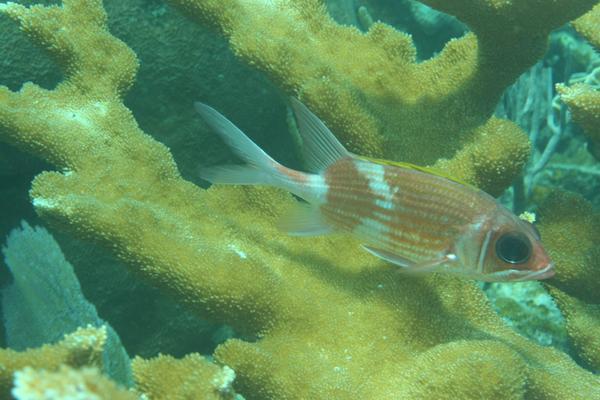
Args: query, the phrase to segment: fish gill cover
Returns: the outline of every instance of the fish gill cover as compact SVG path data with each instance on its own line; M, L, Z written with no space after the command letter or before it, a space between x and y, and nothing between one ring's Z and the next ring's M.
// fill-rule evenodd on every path
M195 168L229 158L192 115L191 102L197 99L231 110L275 158L301 163L289 149L297 143L285 133L284 106L277 93L297 96L319 115L349 149L361 154L432 166L498 196L521 174L531 150L522 120L550 120L553 114L509 120L492 115L505 89L545 54L549 32L570 21L593 44L598 44L598 1L553 1L541 8L537 1L422 1L463 21L471 31L448 42L438 53L422 62L408 35L376 20L397 5L410 8L421 34L439 37L432 18L417 3L360 1L350 6L361 29L335 23L318 1L167 0L198 24L211 28L224 40L176 19L175 11L158 2L105 2L110 19L99 0L67 0L42 7L31 1L0 3L0 11L12 18L34 42L46 49L63 73L43 68L42 86L29 82L18 88L32 60L10 59L3 70L13 71L0 91L0 140L55 167L35 176L29 198L39 218L55 230L102 245L132 272L126 282L140 281L158 288L189 311L173 308L155 318L174 332L183 332L185 323L173 328L167 325L184 313L231 326L236 335L217 346L210 360L193 353L183 358L164 356L133 360L134 390L151 398L324 398L482 398L513 399L592 398L600 396L599 313L599 215L587 199L554 187L574 188L556 180L578 174L580 182L593 182L598 163L589 158L597 141L598 100L594 57L580 53L574 64L590 66L558 89L589 139L589 153L576 133L567 135L567 121L559 122L559 143L550 147L554 123L542 127L534 146L542 161L546 144L559 160L548 175L532 172L524 182L524 205L537 207L539 229L556 265L556 277L546 284L566 319L569 353L535 343L509 328L491 307L481 287L471 281L447 276L407 277L360 250L359 244L344 236L292 239L275 230L275 220L297 200L275 189L214 186L206 190L191 182ZM2 386L17 396L29 396L34 389L74 383L125 398L131 394L113 386L93 368L101 368L102 333L83 331L56 343L25 351L3 350L0 355ZM3 179L15 200L18 174L32 175L42 167L26 157L3 150L3 167L15 173ZM116 275L109 271L88 282L89 298L108 296ZM105 305L108 314L136 301L138 315L146 315L143 305L152 302L133 288L129 297ZM25 44L14 31L7 31L2 55ZM439 24L459 36L465 28L450 17L440 17ZM147 329L128 330L115 325L118 334L144 340ZM598 198L597 186L582 184L590 201ZM552 89L553 80L538 74L536 79ZM79 271L86 292L85 276L95 272ZM95 259L80 260L92 269Z

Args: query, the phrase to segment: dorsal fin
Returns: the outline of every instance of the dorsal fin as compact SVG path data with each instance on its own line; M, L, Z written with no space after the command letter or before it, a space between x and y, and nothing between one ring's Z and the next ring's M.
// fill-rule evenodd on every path
M322 171L340 159L351 156L350 154L320 119L298 100L294 98L290 98L291 105L293 109L302 141L302 151L306 165L307 171L316 173Z
M388 165L397 167L410 169L438 176L449 180L459 184L479 190L479 189L472 185L468 183L455 178L452 176L438 169L431 167L424 167L409 163L405 162L393 161L389 160L372 158L363 156L354 156L357 158L361 159L378 164L384 165Z

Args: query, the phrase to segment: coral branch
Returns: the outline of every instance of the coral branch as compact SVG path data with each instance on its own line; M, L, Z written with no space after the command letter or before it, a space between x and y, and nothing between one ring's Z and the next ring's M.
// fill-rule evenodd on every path
M591 153L600 161L600 66L597 66L584 77L582 82L579 82L570 87L562 85L557 85L557 91L560 93L563 100L569 107L573 114L573 119L580 125L591 140ZM575 29L591 43L596 49L600 49L600 11L600 4L597 4L592 10L573 22Z
M587 136L591 139L592 151L596 158L600 160L600 66L590 73L591 77L595 78L595 82L585 83L587 82L577 83L569 87L562 85L557 85L557 90L560 94L562 99L569 107L573 114L573 118L584 130Z
M30 195L38 213L59 225L76 230L80 234L99 239L110 246L124 259L139 266L145 277L159 286L195 294L182 296L203 309L222 311L225 303L232 313L231 323L238 326L262 326L270 314L274 275L264 272L264 267L250 256L245 261L226 245L238 242L225 222L209 223L221 213L203 206L205 194L197 187L181 179L169 151L141 131L120 98L123 89L131 84L137 61L132 51L106 31L104 12L99 1L69 0L61 7L23 7L9 2L2 10L24 25L24 31L47 46L48 50L70 71L66 80L54 90L48 91L29 83L16 93L0 87L0 125L6 141L47 160L64 171L40 174L34 182ZM97 57L111 53L106 66L94 66L103 62ZM74 33L63 37L65 31ZM198 260L206 261L200 267ZM70 60L78 60L73 66Z
M180 399L233 400L237 398L232 387L235 376L234 371L228 367L220 367L210 362L197 354L191 354L179 360L169 356L161 355L149 360L136 358L133 363L133 367L138 390L148 395L153 399Z
M598 334L600 333L600 305L587 303L556 288L557 287L553 287L549 290L563 312L567 321L566 327L573 346L584 364L597 374L600 372L600 338Z
M374 23L365 35L352 27L338 25L327 16L323 6L316 0L235 1L169 0L197 21L217 27L228 40L233 51L242 59L265 73L288 94L300 96L327 124L350 149L358 153L424 164L433 164L440 159L450 159L468 143L472 154L461 154L458 158L440 164L458 177L497 195L519 174L529 153L528 141L518 127L504 120L488 121L503 90L543 54L549 32L588 10L596 2L591 0L553 2L542 10L532 1L499 5L494 1L430 1L425 3L456 16L471 26L474 32L449 42L440 54L422 63L416 63L414 47L409 37L382 23ZM495 142L488 160L487 155L490 135L503 136ZM510 154L513 158L497 159L499 153Z
M540 207L540 230L550 249L553 258L557 265L557 276L549 282L551 293L556 300L566 319L568 333L578 354L593 371L600 372L600 348L598 338L600 334L600 274L600 250L597 245L600 234L600 213L595 213L591 205L580 196L561 192L553 192Z
M600 4L596 4L593 9L579 18L577 20L573 21L573 25L577 31L589 41L596 48L600 49L600 31L597 26L600 26Z
M85 368L78 370L63 365L57 372L49 372L43 369L37 370L26 368L15 373L15 387L12 392L13 396L17 400L46 399L84 399L136 400L140 398L135 394L123 388L119 388L116 384L100 374L96 368Z
M26 367L37 369L56 370L62 365L67 365L73 367L93 366L102 367L103 352L106 340L106 328L93 328L80 328L71 334L65 336L63 340L55 344L42 346L42 347L21 352L8 349L0 349L0 396L8 399L14 373Z

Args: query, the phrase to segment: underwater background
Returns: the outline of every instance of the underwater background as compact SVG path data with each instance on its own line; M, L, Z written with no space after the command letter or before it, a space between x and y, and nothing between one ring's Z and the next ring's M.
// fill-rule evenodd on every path
M600 399L600 74L600 6L597 1L565 0L543 5L536 1L270 0L68 0L0 2L0 152L0 237L2 241L2 339L0 398L42 399L45 388L55 388L55 398L67 398L75 387L103 398L197 399L421 399ZM301 143L288 104L289 95L299 98L319 115L345 145L355 153L437 167L490 193L516 212L535 212L542 238L556 265L556 277L544 282L480 283L439 274L421 278L398 275L390 267L360 250L360 243L341 235L319 238L289 238L275 230L275 221L296 199L278 190L265 188L211 187L197 176L203 166L236 162L236 158L196 115L191 104L199 100L221 111L276 160L289 167L302 170Z

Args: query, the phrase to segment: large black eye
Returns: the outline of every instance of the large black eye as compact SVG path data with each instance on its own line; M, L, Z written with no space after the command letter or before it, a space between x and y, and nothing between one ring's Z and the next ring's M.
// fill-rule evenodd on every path
M517 232L510 232L502 235L496 242L495 248L497 256L502 260L508 263L515 264L520 264L525 262L530 258L531 252L531 246L530 242L526 236Z

